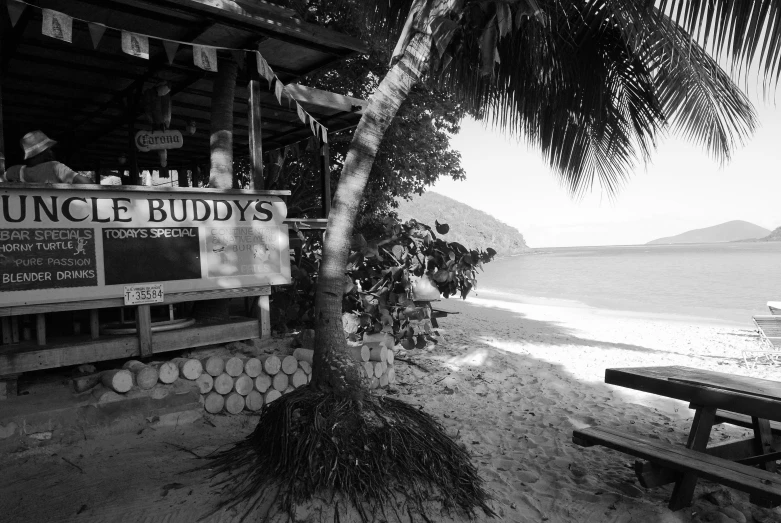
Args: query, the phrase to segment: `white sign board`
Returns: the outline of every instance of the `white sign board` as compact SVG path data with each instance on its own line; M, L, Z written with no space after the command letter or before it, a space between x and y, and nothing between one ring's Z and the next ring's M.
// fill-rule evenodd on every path
M183 138L181 132L177 130L155 131L149 131L143 130L136 133L135 140L138 151L147 152L152 150L175 149L183 147Z
M118 188L80 189L76 186L18 185L14 188L0 184L0 304L9 305L30 304L126 297L125 287L163 283L164 293L288 284L290 280L288 230L285 224L286 206L279 197L253 191L180 190L168 191Z

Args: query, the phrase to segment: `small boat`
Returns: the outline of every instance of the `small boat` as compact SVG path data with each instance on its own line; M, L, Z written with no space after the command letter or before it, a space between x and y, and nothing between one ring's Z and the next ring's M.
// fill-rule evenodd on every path
M768 301L767 305L772 315L781 315L781 301Z

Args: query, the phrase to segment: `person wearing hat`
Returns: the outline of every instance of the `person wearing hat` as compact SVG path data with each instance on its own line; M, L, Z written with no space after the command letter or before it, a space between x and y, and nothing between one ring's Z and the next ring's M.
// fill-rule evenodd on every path
M26 165L17 165L10 167L0 179L3 182L43 183L62 183L89 184L93 183L89 178L78 174L65 165L56 160L52 148L57 142L49 138L40 129L27 133L20 142L25 154Z

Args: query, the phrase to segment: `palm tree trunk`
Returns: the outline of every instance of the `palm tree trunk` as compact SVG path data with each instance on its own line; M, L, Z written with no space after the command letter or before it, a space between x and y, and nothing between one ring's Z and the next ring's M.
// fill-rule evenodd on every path
M316 387L333 390L337 392L360 391L360 372L345 350L345 337L342 325L342 302L345 283L345 273L354 223L375 157L384 134L411 89L420 79L427 66L431 48L431 35L418 32L412 39L401 60L388 72L375 93L354 134L334 198L324 242L323 255L319 271L315 309L316 317L316 334L312 384Z
M220 59L218 68L218 72L213 85L210 130L210 167L209 188L229 189L234 187L233 164L233 110L235 89L238 70L238 63L231 59L225 60Z

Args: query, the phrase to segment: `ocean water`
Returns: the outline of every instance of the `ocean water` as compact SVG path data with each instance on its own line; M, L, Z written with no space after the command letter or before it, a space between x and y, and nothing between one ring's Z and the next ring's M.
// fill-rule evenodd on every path
M781 301L781 242L581 247L534 249L528 254L496 260L484 266L484 273L479 274L477 292L483 298L509 299L532 303L566 304L572 306L677 316L736 326L750 327L752 314L769 314L766 301Z

